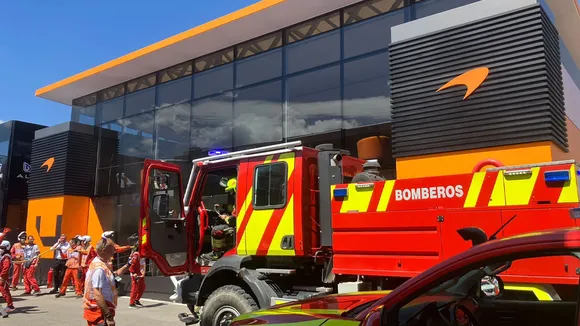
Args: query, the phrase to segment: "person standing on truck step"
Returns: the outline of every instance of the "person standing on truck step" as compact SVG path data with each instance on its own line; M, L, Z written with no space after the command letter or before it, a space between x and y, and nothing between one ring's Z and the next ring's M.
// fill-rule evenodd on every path
M208 261L215 261L222 257L227 250L228 240L232 240L236 225L236 214L235 203L236 195L237 179L234 177L226 181L222 180L219 184L226 189L224 190L228 195L227 213L220 213L220 217L223 223L212 227L211 237L212 249L212 253L206 253L201 255L201 259ZM217 212L219 208L219 204L216 204L214 208Z
M114 241L103 236L98 242L96 246L97 257L94 258L89 266L86 277L83 300L84 312L83 317L89 326L115 325L115 311L117 304L117 297L116 278L124 273L129 268L129 264L125 265L116 272L112 271L107 263L112 258L115 253L115 245Z
M15 243L12 247L10 251L12 257L13 267L13 274L12 279L11 290L15 291L22 275L24 264L24 249L26 241L27 236L26 232L22 231L18 236L19 242Z
M10 291L9 276L12 263L12 258L10 252L10 242L4 239L0 244L0 292L6 303L8 307L3 310L7 313L13 312L15 309Z
M81 274L79 278L82 290L85 286L85 281L87 270L88 272L88 267L92 261L97 255L95 250L91 243L92 238L86 234L83 238L82 236L81 249L78 250L81 254L81 267L79 270Z
M129 306L130 308L143 307L143 305L139 302L144 292L146 287L144 278L145 274L146 264L145 259L141 257L138 251L138 246L136 246L129 259L129 270L131 278L131 286L130 301Z
M28 242L24 249L24 257L25 261L24 266L24 282L25 290L24 294L32 294L38 296L41 292L37 281L35 277L35 273L38 263L40 256L40 250L38 246L34 243L35 238L31 235L32 236L28 236Z
M66 290L72 278L77 298L82 298L82 291L78 277L78 271L80 267L80 261L79 244L78 246L79 239L75 237L76 238L71 239L71 245L68 250L68 258L66 262L66 270L59 293L56 294L56 298L66 295Z
M48 293L53 294L59 293L60 288L66 271L66 262L68 258L68 249L70 248L70 244L66 240L66 235L62 234L57 242L49 249L55 252L55 265L53 266L54 278L54 286L53 290Z

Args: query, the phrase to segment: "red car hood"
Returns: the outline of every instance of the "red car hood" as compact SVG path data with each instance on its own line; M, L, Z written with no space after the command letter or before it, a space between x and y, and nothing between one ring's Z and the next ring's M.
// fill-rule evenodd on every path
M369 292L353 293L338 295L331 295L278 305L270 308L261 310L240 316L233 321L231 326L270 324L296 324L314 326L319 325L330 319L331 324L334 323L354 325L360 323L352 317L342 317L341 314L371 301L374 301L383 297L391 291L381 291L379 292Z

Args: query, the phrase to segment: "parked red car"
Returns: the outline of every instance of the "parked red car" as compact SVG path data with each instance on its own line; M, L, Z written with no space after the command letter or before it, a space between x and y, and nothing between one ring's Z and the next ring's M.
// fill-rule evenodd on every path
M569 268L570 259L580 259L580 227L531 233L482 243L433 267L408 281L391 292L366 292L327 296L289 303L243 315L233 320L230 326L294 323L307 326L330 325L401 325L464 326L519 325L578 326L580 270ZM576 286L552 284L551 290L541 295L528 295L523 291L509 291L509 286L502 281L502 277L509 279L510 267L529 265L529 260L535 259L559 265L568 277L577 279ZM532 269L525 274L535 277ZM532 288L528 294L535 293Z

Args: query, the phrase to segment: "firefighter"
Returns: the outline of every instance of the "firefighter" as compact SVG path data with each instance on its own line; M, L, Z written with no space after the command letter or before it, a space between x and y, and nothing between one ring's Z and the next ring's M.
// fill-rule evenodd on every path
M222 222L217 225L212 227L211 239L212 245L212 253L201 254L203 260L214 261L220 258L225 252L227 250L228 242L232 240L236 225L236 214L235 203L237 182L236 178L230 178L228 181L223 180L219 183L225 188L225 192L229 194L227 207L226 209L227 213L220 213L219 217ZM217 212L219 208L219 204L216 204L214 208Z
M75 237L76 238L71 239L71 245L68 250L68 258L65 264L66 266L66 270L60 289L59 293L56 294L56 298L66 295L66 290L72 278L77 298L81 298L83 292L80 286L78 275L78 270L80 267L80 254L78 244L79 240Z
M141 298L145 290L145 280L144 280L146 265L145 259L141 257L138 251L138 245L136 245L129 259L129 270L131 278L131 286L130 301L129 308L144 307L140 302L140 298Z
M12 260L10 252L10 242L4 239L0 244L0 292L5 301L8 307L3 310L7 313L13 312L15 309L10 291L9 276L12 263Z
M38 283L35 277L35 273L38 263L40 254L40 250L38 246L34 243L35 238L31 235L32 236L28 236L28 242L24 249L24 256L25 260L24 267L24 280L25 290L24 294L32 294L37 296L41 293L39 288Z
M17 290L17 286L22 275L24 259L24 249L26 242L27 235L26 232L21 232L18 236L19 242L15 243L12 247L10 251L12 258L13 266L13 274L11 288L13 291Z
M89 235L85 235L81 240L81 247L79 251L81 255L81 261L79 270L80 274L79 279L81 285L81 289L84 289L85 280L86 274L88 270L88 267L92 261L97 255L97 254L94 248L91 244L92 239Z

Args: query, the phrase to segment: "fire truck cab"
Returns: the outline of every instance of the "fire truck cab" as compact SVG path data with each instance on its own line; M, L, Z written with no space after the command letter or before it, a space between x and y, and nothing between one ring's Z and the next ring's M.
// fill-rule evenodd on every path
M140 236L140 252L152 260L165 275L189 275L180 283L183 302L187 304L194 317L181 316L185 323L197 322L200 309L202 326L219 324L243 313L275 304L336 292L354 292L366 290L389 290L443 260L471 247L457 230L467 227L476 227L497 238L546 229L575 226L577 221L570 214L578 208L579 194L577 179L578 167L574 161L553 162L507 168L492 159L474 167L474 173L413 179L391 180L381 175L379 162L365 154L363 159L350 156L348 152L325 144L314 148L303 147L299 141L230 153L219 153L193 161L193 168L186 187L182 187L182 179L179 167L169 163L146 160L142 178ZM576 281L577 260L566 257L555 257L550 260L512 267L509 275L502 276L508 288L517 291L520 283L522 290L561 287ZM235 216L235 224L224 224L225 216ZM215 260L202 259L203 254L214 254ZM480 172L487 164L495 167ZM213 230L222 231L212 239Z

